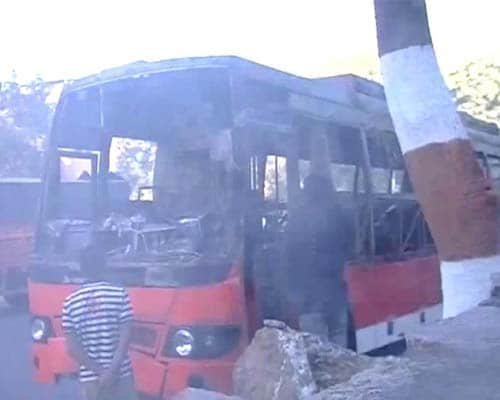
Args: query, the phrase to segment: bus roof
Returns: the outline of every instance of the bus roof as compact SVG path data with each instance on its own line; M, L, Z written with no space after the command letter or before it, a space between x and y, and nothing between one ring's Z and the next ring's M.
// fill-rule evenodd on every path
M377 129L390 131L394 130L385 98L384 89L381 84L352 74L318 78L306 78L288 73L236 56L212 56L207 57L183 58L152 62L141 61L106 70L94 75L70 82L64 90L64 94L125 79L145 77L154 74L172 71L219 68L229 70L233 73L274 86L282 87L290 92L290 107L317 118L326 119L335 119L344 124L356 127L367 125ZM473 140L480 142L482 147L492 147L497 149L494 153L500 153L500 134L497 126L474 118L467 114L461 113L462 120Z
M67 93L124 79L145 77L152 74L185 70L220 68L229 70L255 80L282 87L294 92L340 103L352 103L349 90L355 87L358 91L366 93L385 101L383 86L377 83L352 74L331 77L315 78L302 77L235 56L213 56L207 57L182 58L152 62L139 61L103 71L97 74L69 82L63 93Z

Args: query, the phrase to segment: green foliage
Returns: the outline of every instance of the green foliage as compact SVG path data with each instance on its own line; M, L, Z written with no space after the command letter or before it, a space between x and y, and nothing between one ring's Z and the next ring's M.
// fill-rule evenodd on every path
M447 81L459 110L466 112L477 118L491 122L500 123L500 65L497 65L483 61L468 63L465 67L449 75Z
M125 179L130 185L132 192L132 198L137 198L139 188L143 186L151 186L153 183L153 172L156 153L156 144L148 141L119 138L114 138L112 144L110 160L110 167L112 171L117 173Z
M5 82L0 84L0 176L35 177L40 176L43 145L50 129L50 123L53 113L53 108L46 103L51 88L39 78L26 85L21 85L16 82Z
M479 119L500 124L500 65L490 62L479 60L467 64L458 70L445 75L445 80L456 103L459 111L465 112ZM381 83L383 79L378 71L371 70L366 73L366 77Z

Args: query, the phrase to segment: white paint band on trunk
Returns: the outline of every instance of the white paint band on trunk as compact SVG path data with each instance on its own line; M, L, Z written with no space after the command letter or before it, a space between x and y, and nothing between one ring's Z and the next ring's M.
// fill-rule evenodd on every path
M443 314L444 318L453 317L463 312L475 307L481 302L489 297L492 285L491 280L492 274L500 272L500 255L496 255L490 257L469 259L458 261L441 261L441 274L443 297Z
M381 67L385 88L386 99L401 146L403 154L432 143L445 143L455 139L467 139L468 137L452 99L442 77L433 49L431 45L413 46L386 54L381 57Z

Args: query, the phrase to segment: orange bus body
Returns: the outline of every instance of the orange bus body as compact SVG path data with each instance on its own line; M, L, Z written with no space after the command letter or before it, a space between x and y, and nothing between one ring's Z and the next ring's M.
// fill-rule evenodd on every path
M252 292L248 291L245 298L241 276L235 267L226 280L220 283L202 287L180 288L129 288L135 316L133 337L130 354L133 364L137 390L154 398L168 398L192 384L194 378L201 386L228 394L232 394L232 372L237 359L245 348L254 331L257 310L252 304L254 300ZM402 262L380 262L373 264L351 266L345 270L353 319L353 331L357 348L362 352L393 343L403 337L405 332L416 328L421 324L439 320L442 304L439 262L436 256L425 256ZM76 366L66 351L61 325L61 312L63 299L75 290L75 286L29 282L31 311L35 316L50 319L52 334L45 343L35 343L33 349L33 362L36 380L41 383L55 383L58 377L76 373ZM173 326L191 326L195 325L235 325L243 328L237 345L230 352L219 358L205 360L164 357L163 352L167 345L169 328ZM292 313L288 322L293 326L297 316Z
M227 279L217 284L191 288L128 288L134 311L134 324L130 354L133 364L137 390L142 393L160 398L169 396L187 387L190 382L196 381L207 388L228 393L232 392L232 371L235 361L248 343L247 324L247 315L240 276L234 269ZM71 285L57 285L29 282L29 295L31 312L38 317L47 318L51 323L52 335L43 343L35 343L33 349L33 362L36 380L41 383L55 383L59 376L76 373L76 366L66 351L61 324L61 313L63 300L77 288ZM197 325L222 326L239 326L241 333L237 345L226 354L215 359L196 360L169 357L164 354L168 338L169 326L192 326L194 322Z

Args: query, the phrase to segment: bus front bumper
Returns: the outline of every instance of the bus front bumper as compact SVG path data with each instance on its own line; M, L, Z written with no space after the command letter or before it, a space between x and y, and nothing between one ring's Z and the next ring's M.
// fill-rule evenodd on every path
M137 391L152 398L167 399L189 386L198 387L230 394L232 390L232 373L235 362L221 359L213 360L165 359L160 361L149 355L132 349L129 354L133 364L135 384ZM59 338L49 338L46 343L33 343L33 361L35 380L40 383L53 384L62 376L75 375L77 371L77 367L74 361L70 358L65 349L65 339Z

